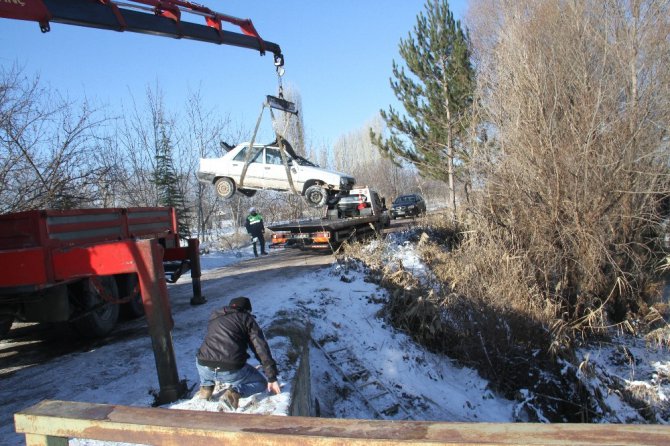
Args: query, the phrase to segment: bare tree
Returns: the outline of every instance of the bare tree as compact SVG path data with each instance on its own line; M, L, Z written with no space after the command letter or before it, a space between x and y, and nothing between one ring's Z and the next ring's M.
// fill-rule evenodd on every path
M205 242L208 238L209 231L217 222L217 217L224 213L225 203L216 193L212 186L199 182L196 176L199 166L199 159L223 155L222 143L227 139L226 131L230 125L230 119L227 115L221 120L215 110L205 108L200 90L189 92L186 109L186 129L184 139L182 159L185 171L189 173L189 182L190 190L188 196L192 197L196 214L196 225L198 237Z
M0 211L6 212L40 208L51 208L64 209L93 204L99 196L98 180L106 175L105 169L95 162L93 155L101 143L96 134L105 118L98 118L98 112L85 102L79 106L58 96L57 92L42 87L38 78L27 78L17 66L8 69L0 68L0 180Z
M339 137L333 146L333 167L354 176L358 185L367 185L378 191L381 195L390 199L404 193L422 192L422 186L429 184L441 184L437 188L444 189L442 182L433 182L420 178L417 169L410 164L399 161L394 162L389 158L382 155L370 135L383 135L385 131L385 124L379 115L359 129Z
M124 110L123 117L117 120L115 140L107 144L108 151L117 155L109 157L112 168L115 174L112 185L117 204L121 206L160 206L160 196L154 176L156 170L156 156L162 141L166 138L170 141L173 147L177 147L179 153L182 149L181 134L176 115L170 113L165 107L163 94L158 85L154 90L147 86L145 103L142 107L131 96L132 102L129 113ZM192 166L179 162L177 166L178 189L182 191L188 190L187 183L189 175L188 169ZM184 154L178 153L177 158L182 161Z

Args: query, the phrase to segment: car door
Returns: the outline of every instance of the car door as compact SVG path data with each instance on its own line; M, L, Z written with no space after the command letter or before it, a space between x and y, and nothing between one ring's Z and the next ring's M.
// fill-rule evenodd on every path
M268 188L285 191L290 189L286 169L283 163L280 151L278 148L272 147L265 147L265 154L263 170L264 182Z
M262 156L263 152L262 148L256 147L246 172L243 184L243 187L248 188L264 188L263 179L263 169ZM239 184L242 172L249 147L245 147L237 153L230 164L230 174L237 184Z

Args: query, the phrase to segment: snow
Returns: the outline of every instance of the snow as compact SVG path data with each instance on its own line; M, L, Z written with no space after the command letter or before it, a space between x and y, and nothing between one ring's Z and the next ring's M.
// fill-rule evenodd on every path
M217 252L201 256L203 293L209 298L205 305L173 307L175 326L172 336L180 378L186 379L192 396L198 389L198 376L193 357L202 340L209 314L236 296L243 295L250 297L258 321L265 330L280 319L309 321L313 326L312 338L322 345L323 350L313 345L311 352L312 393L318 398L322 416L346 418L372 418L385 402L371 408L342 378L323 352L328 352L345 374L366 369L368 381L390 392L388 405L400 400L402 406L388 419L501 422L513 422L516 402L504 399L492 392L474 370L458 365L446 357L426 351L403 333L388 325L380 315L387 292L367 280L363 268L357 265L333 263L288 274L278 271L272 280L243 282L237 287L235 274L242 274L253 260L271 262L274 255L254 260L249 249L239 251ZM151 407L157 387L156 370L149 336L97 347L91 350L62 356L46 363L24 368L2 380L0 391L0 443L10 446L25 444L23 436L14 433L13 413L45 399L55 399ZM661 400L667 400L670 390L668 382L670 362L664 353L637 344L632 352L637 366L633 369L622 360L619 369L608 369L611 348L581 352L596 367L615 379L650 386ZM282 391L280 395L261 394L240 400L240 413L287 415L292 382L296 366L289 357L290 343L283 336L267 337L279 368ZM426 273L412 245L399 239L389 261L400 261L419 275ZM178 410L227 411L215 398L222 391L218 387L212 402L188 398L163 406ZM620 414L622 421L640 419L615 395L607 395L611 407ZM190 276L186 273L177 283L168 285L171 299L190 293ZM87 440L70 440L71 445L96 445L104 443Z

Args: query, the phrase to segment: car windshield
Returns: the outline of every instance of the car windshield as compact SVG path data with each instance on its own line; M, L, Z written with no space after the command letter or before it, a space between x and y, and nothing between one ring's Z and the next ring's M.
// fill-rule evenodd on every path
M295 159L295 162L299 165L304 166L319 167L319 166L304 158L299 156L298 155Z
M393 204L411 204L416 202L417 201L415 196L399 196L401 197L397 197Z

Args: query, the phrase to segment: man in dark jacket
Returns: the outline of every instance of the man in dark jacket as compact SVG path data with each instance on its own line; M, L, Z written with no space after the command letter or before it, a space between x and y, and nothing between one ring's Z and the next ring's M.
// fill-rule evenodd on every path
M237 409L240 398L261 392L265 389L269 392L280 394L280 389L277 379L277 367L260 327L251 313L252 309L250 301L247 297L238 297L231 300L229 305L213 312L209 319L206 336L196 356L196 364L200 379L200 387L198 398L208 400L212 395L216 381L230 386L222 394L221 400L232 410ZM262 365L266 378L254 367L246 363L249 356L247 352L249 347Z
M261 255L267 255L265 248L264 232L265 230L262 216L258 213L255 207L251 207L249 211L250 213L247 217L245 223L245 227L247 231L252 237L252 242L254 255L258 258L257 245L256 247L257 241L260 245Z

